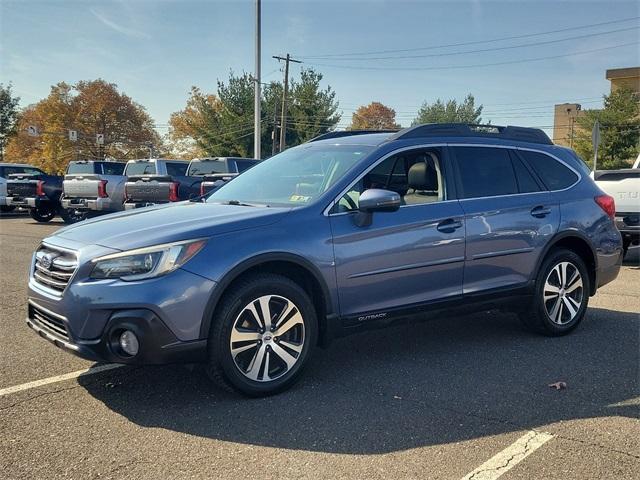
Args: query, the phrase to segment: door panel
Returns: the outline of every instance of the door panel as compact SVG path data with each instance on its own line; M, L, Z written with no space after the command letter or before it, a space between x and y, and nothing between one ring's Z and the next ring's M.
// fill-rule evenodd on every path
M548 192L526 194L479 199L467 199L460 202L465 214L467 241L464 281L464 293L471 293L489 289L520 284L528 281L544 246L557 230L560 218L559 206Z
M398 211L390 213L374 213L371 227L357 227L354 222L354 213L330 216L333 238L341 315L348 316L365 312L382 311L462 294L463 265L465 245L465 230L462 210L458 201L447 201L401 207Z

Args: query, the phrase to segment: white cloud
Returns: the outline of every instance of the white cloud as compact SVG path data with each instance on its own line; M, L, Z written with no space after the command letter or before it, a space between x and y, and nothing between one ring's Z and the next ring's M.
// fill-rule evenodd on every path
M131 28L126 27L115 22L105 16L96 10L91 7L90 11L102 24L124 35L132 37L149 39L152 37L142 30Z

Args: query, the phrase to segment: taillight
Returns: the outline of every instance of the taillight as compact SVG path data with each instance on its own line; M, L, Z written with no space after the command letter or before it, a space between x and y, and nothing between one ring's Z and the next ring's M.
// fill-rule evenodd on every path
M42 180L38 180L36 190L36 195L39 196L43 196L45 195L44 190L44 183L46 183Z
M601 195L594 198L595 201L610 218L613 219L615 218L615 202L614 198L608 195Z
M205 194L205 188L204 183L203 181L200 185L200 196L206 195Z
M108 196L106 189L107 180L100 180L98 184L98 197L101 198L107 198Z
M179 182L172 182L170 183L169 196L169 201L174 202L179 200L178 196L178 192Z

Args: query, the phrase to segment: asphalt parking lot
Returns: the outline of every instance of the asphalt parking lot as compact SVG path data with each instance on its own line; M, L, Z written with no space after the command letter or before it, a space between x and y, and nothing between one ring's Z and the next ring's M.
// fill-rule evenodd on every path
M31 254L41 239L62 226L59 220L43 225L19 215L0 218L1 299L0 303L0 478L27 478L352 478L437 479L488 478L515 479L636 479L640 468L640 253L637 248L628 256L619 278L592 298L586 319L574 334L561 338L546 338L528 333L512 315L488 311L465 317L448 317L371 332L335 341L327 350L318 349L304 379L290 391L271 398L250 400L215 389L200 372L180 366L113 369L65 380L55 377L91 367L91 363L71 356L36 336L25 324L27 274ZM555 390L547 385L566 381L567 389ZM38 387L29 383L48 378L52 382Z

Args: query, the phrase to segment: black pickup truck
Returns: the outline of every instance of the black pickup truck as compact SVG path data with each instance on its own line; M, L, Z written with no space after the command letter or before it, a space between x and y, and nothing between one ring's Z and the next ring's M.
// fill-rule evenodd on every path
M65 223L74 223L83 219L84 215L63 208L60 201L63 189L63 176L49 175L39 170L36 172L11 174L7 180L7 193L6 202L8 206L28 208L31 217L38 222L50 222L56 215L60 215Z
M199 193L201 196L209 193L215 190L241 173L257 164L261 161L253 158L231 157L208 157L194 159L190 162L187 175L194 176L199 176L201 180Z
M132 209L156 204L188 200L201 196L241 172L258 162L254 159L225 157L223 158L205 158L195 159L188 163L186 161L162 159L132 160L128 162L124 173L128 178L125 188L125 209Z

